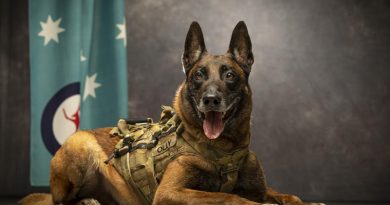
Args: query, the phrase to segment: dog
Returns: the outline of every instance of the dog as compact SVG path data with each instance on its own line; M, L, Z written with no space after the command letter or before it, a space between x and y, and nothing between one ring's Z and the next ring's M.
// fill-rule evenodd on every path
M233 30L228 50L224 55L212 55L207 52L201 28L197 21L191 24L186 37L182 63L185 74L185 81L179 86L173 101L173 106L184 127L184 132L192 136L199 136L197 140L207 144L210 149L217 149L228 152L239 147L248 149L250 139L250 122L252 106L252 94L248 81L254 61L252 50L251 40L245 23L241 20ZM134 187L130 186L112 165L103 163L112 152L119 139L108 136L111 128L100 128L95 130L77 132L68 138L52 159L51 163L50 180L51 194L32 194L21 200L21 204L128 204L135 205L143 203ZM167 165L154 195L152 204L259 204L266 203L299 205L304 204L297 196L279 193L267 187L262 167L259 161L253 152L248 152L242 160L239 167L235 182L229 192L221 192L215 187L224 183L214 165L200 155L182 155L176 158Z

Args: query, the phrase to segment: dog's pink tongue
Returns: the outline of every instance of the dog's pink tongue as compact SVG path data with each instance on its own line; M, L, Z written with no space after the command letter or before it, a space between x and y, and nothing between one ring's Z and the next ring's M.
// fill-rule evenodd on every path
M215 139L219 137L222 132L224 128L224 126L222 118L223 116L221 112L217 112L211 111L212 112L207 112L205 115L205 119L203 122L203 129L206 136L210 139Z

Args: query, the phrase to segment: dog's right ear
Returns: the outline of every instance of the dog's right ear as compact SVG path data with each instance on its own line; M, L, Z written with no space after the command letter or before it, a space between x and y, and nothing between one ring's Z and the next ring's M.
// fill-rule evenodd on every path
M203 35L200 25L196 22L194 20L190 26L189 30L186 37L185 43L184 52L182 56L183 71L187 74L192 67L200 58L206 51Z

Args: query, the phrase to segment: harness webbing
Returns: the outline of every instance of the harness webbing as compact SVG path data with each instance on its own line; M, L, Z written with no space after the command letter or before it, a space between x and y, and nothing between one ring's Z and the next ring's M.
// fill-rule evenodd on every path
M222 192L230 192L233 190L238 178L238 172L245 158L249 152L248 147L239 148L229 153L219 150L204 142L200 143L192 136L190 136L188 132L184 132L184 128L179 117L175 114L173 109L167 106L163 106L163 110L159 123L152 123L150 119L147 123L138 123L123 125L124 120L120 120L117 127L113 128L111 134L122 139L118 143L112 156L116 158L113 161L113 165L133 189L137 191L144 204L151 204L153 200L155 192L167 165L173 160L179 156L184 155L193 155L198 156L212 163L220 174L223 181L219 189Z

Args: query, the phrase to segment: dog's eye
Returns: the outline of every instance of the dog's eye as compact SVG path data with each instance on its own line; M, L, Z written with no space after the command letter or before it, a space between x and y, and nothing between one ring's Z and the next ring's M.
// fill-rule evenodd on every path
M227 72L225 78L228 80L234 80L235 76L236 75L232 72Z
M195 80L199 81L203 79L203 75L202 71L198 70L200 71L197 71L194 75Z

